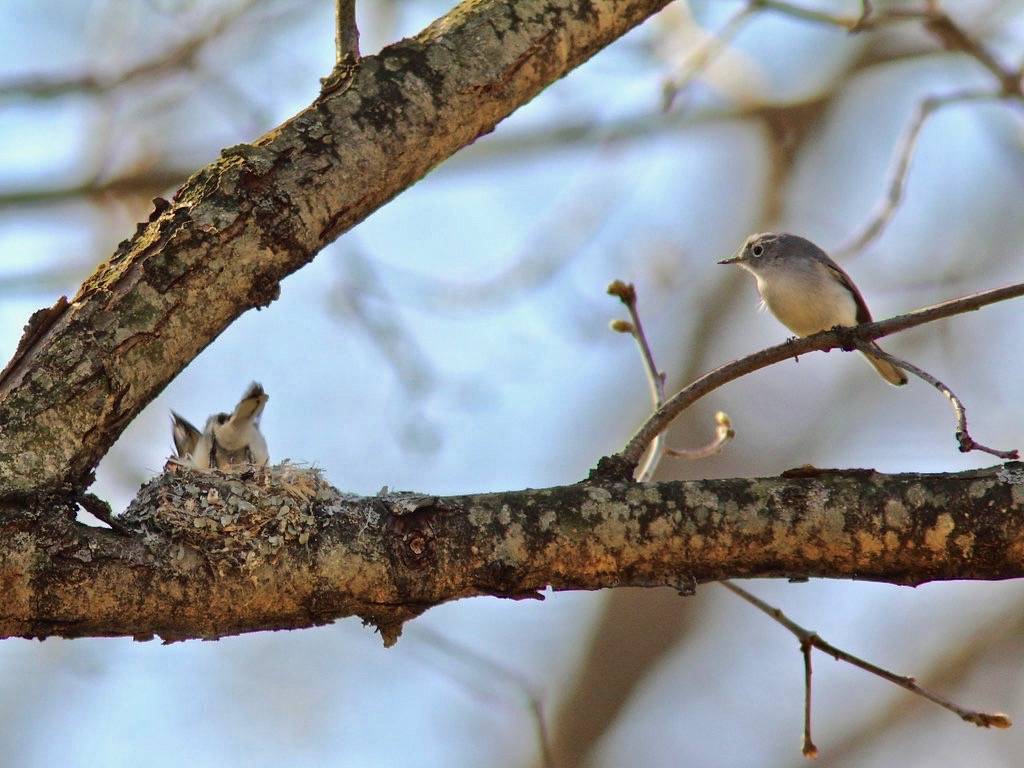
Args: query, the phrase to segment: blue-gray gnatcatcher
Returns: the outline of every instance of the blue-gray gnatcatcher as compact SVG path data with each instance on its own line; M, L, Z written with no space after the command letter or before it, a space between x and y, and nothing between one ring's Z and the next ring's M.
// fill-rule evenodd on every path
M739 265L754 275L763 303L779 321L799 336L806 336L838 326L851 326L873 320L861 294L847 273L816 245L804 238L791 234L764 233L749 237L737 255L718 263ZM907 375L896 366L867 352L861 353L888 383L898 386L907 384Z

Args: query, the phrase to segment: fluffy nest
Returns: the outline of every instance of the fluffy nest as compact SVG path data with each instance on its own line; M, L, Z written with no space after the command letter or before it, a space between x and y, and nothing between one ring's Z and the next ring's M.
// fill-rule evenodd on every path
M318 532L318 512L338 496L318 469L284 463L260 469L246 468L241 471L197 470L169 464L164 473L149 484L124 513L122 520L131 527L148 532L147 545L165 548L168 539L177 545L171 556L179 560L186 557L188 547L197 552L218 572L231 567L250 572L263 565L276 563L286 545L308 545Z

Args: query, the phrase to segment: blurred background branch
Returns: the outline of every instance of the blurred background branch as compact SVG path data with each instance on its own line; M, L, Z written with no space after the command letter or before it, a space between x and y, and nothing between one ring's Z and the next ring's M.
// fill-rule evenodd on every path
M63 76L31 74L0 80L0 99L49 99L72 95L101 95L128 84L140 81L167 77L181 71L194 69L206 48L216 43L237 21L253 11L260 3L256 0L245 0L232 5L218 16L203 20L201 28L191 34L178 44L122 71L109 73L92 72Z

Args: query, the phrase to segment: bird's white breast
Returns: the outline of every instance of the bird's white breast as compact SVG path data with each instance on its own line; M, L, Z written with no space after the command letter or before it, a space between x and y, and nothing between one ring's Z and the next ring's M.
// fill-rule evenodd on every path
M816 264L812 270L774 270L768 274L755 274L759 291L765 303L778 320L799 336L805 336L831 328L836 325L851 326L856 324L857 306L853 294L823 265Z

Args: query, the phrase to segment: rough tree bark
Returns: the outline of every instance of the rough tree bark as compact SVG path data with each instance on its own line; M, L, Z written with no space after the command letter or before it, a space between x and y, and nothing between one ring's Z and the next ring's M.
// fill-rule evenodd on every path
M145 486L123 519L138 535L124 536L52 515L51 507L7 509L0 516L0 636L158 635L169 640L318 625L353 614L377 625L387 644L395 641L404 621L441 602L476 595L532 598L542 589L594 589L619 586L670 586L685 593L706 581L745 576L843 577L911 584L940 579L1024 577L1024 464L1013 463L966 473L884 475L868 470L802 470L794 477L669 482L647 485L599 478L564 487L443 498L397 493L365 498L343 494L302 470L277 470L249 479L212 472L164 473Z
M348 615L363 615L393 642L403 621L442 601L473 595L536 596L536 590L668 585L685 592L701 581L737 576L852 577L907 583L953 578L1006 578L1024 575L1024 470L1016 464L966 474L885 476L866 471L811 474L805 477L636 485L607 470L568 487L440 499L394 495L368 499L345 496L313 476L278 469L254 478L172 472L143 488L126 517L131 536L79 525L70 516L97 463L127 424L173 377L242 312L274 300L282 278L310 261L320 249L592 54L665 5L668 0L482 0L463 4L416 36L362 59L350 80L333 87L304 111L252 144L233 147L190 179L170 202L158 200L153 214L82 287L77 295L33 316L18 351L0 377L0 636L159 635L169 640L315 625Z
M191 177L170 202L158 200L149 221L83 284L76 297L35 316L17 352L0 379L0 495L83 483L126 425L189 362L246 309L265 306L279 295L279 280L306 264L323 248L463 146L470 143L540 91L665 5L669 0L488 0L461 4L416 36L361 59L353 77L259 140L225 149L221 158Z

